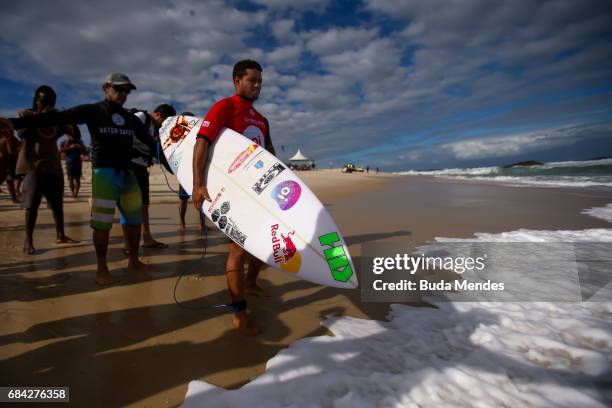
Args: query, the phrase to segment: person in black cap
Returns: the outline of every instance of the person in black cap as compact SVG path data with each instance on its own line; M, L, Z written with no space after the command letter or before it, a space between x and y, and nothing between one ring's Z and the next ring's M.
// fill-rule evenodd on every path
M62 111L49 112L24 118L0 119L6 131L25 128L40 128L73 124L86 124L91 135L92 147L92 200L91 223L97 259L96 282L100 285L106 285L115 282L107 267L107 254L109 234L114 218L114 208L118 206L123 223L127 225L130 245L129 258L127 269L128 273L142 276L149 268L138 259L138 248L142 218L142 204L141 195L137 180L131 168L133 139L137 138L147 144L152 142L142 123L137 118L122 107L126 101L129 93L136 88L126 75L119 73L112 73L107 77L102 86L105 98L101 102L81 105ZM151 144L152 150L156 147Z

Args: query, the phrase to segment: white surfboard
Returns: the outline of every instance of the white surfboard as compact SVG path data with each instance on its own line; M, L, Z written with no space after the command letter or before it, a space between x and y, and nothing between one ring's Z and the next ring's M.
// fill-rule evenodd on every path
M303 181L280 160L260 146L233 130L224 128L215 142L209 149L209 165L205 175L205 180L212 202L205 201L202 208L206 216L231 239L268 265L314 283L341 288L356 288L358 284L355 269L347 247L338 228L325 208ZM176 116L166 119L160 131L161 146L168 162L183 188L191 195L193 179L192 168L193 150L202 119L188 116Z

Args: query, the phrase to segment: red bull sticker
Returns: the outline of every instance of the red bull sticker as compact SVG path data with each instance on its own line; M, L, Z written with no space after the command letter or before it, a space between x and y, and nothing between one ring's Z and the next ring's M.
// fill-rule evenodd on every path
M255 143L250 145L246 149L239 153L232 163L228 169L228 173L231 173L240 167L251 155L259 146L259 145Z
M301 256L293 241L295 233L294 231L284 234L279 231L279 224L275 224L271 226L271 241L272 245L274 262L279 265L280 268L285 271L295 273L299 272L301 265Z

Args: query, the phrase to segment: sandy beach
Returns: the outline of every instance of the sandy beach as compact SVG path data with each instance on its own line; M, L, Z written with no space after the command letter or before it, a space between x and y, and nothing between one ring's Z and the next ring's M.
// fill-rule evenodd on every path
M266 267L262 274L262 286L274 296L271 300L249 299L254 317L263 330L256 338L242 338L231 326L230 311L207 310L203 307L229 301L223 271L227 247L224 236L212 228L208 230L206 255L203 260L205 239L197 227L197 216L190 202L186 231L178 231L178 198L168 187L164 176L156 166L151 179L151 224L154 237L169 244L169 249L142 249L143 261L153 267L148 280L134 282L122 275L126 262L119 225L112 227L108 264L114 276L123 278L120 283L103 289L94 283L95 256L91 239L87 198L91 187L86 175L80 199L65 198L66 233L81 243L61 246L53 243L55 234L51 212L42 204L34 238L38 253L33 256L22 255L24 213L3 193L0 197L2 216L0 223L0 372L2 385L29 386L70 386L70 400L76 406L177 406L183 402L189 381L200 380L226 388L238 388L265 372L266 362L284 348L302 338L330 334L320 323L324 317L333 315L385 321L390 304L361 302L359 291L345 291L311 285ZM438 237L468 238L477 232L496 233L520 229L573 230L611 227L609 222L580 213L585 209L605 206L612 201L610 190L530 187L516 188L502 185L419 176L400 176L389 174L341 174L338 169L299 173L328 209L344 235L356 265L364 242L401 242L409 249ZM169 185L177 188L175 177L168 177ZM184 275L174 293L178 275ZM176 305L173 294L184 306Z

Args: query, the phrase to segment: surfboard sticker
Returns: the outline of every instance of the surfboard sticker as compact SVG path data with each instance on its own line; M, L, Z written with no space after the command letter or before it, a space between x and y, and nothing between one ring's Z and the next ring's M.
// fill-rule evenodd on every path
M247 236L241 232L239 228L232 218L229 217L229 213L231 208L231 203L228 201L224 201L220 206L212 211L211 215L211 219L219 228L222 231L235 242L242 246L244 246Z
M280 163L281 162L277 162L266 171L252 188L257 194L261 194L270 184L274 179L277 176L287 168Z
M254 143L248 147L244 150L238 154L230 166L227 171L230 174L240 167L251 155L259 146L258 144Z
M274 262L284 271L295 273L299 272L301 265L301 255L293 241L295 238L295 231L283 233L279 228L279 224L275 224L270 227L273 256Z
M353 273L349 260L345 253L343 246L337 233L336 232L332 232L319 237L319 242L324 248L324 255L334 280L345 282L349 280Z
M227 236L251 254L273 268L289 273L298 278L318 284L342 288L354 288L358 286L357 278L348 249L336 225L327 210L302 180L279 159L247 138L229 129L222 129L217 138L209 147L209 163L204 175L204 183L211 195L211 201L204 202L202 206L203 213ZM190 117L171 117L166 120L160 130L160 140L166 156L180 183L188 194L192 194L193 178L192 166L194 147L202 119ZM191 129L186 136L180 127L184 127Z
M219 200L222 196L225 191L225 187L221 187L221 188L214 197L211 202L208 208L208 213L212 213L214 208Z
M292 208L296 204L300 197L301 193L301 189L300 184L295 181L291 180L286 180L281 182L275 186L271 193L271 197L275 200L279 207L282 211L286 211Z
M170 145L178 143L184 139L188 135L191 130L194 123L187 120L185 116L177 116L173 127L168 131L168 137L163 145L163 150L166 150Z
M263 158L265 151L266 150L260 149L260 151L250 157L242 167L243 172L244 171L248 171L251 167L251 166L258 170L262 169L265 165L265 161L264 163L262 156Z

